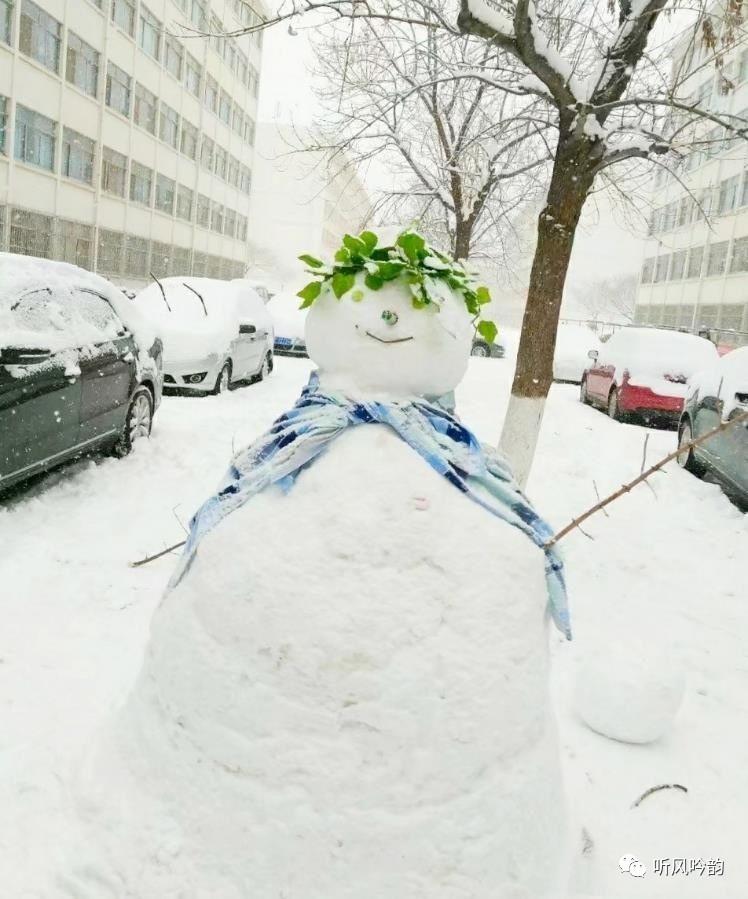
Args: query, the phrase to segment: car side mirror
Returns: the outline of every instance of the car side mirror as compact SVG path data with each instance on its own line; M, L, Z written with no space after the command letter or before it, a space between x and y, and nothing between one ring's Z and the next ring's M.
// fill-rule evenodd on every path
M599 355L598 351L594 349L590 349L587 354L588 358L594 361L596 361L597 360Z
M240 324L239 329L239 334L256 334L256 326L252 324Z
M0 349L0 364L7 365L31 365L40 363L50 358L51 354L51 349L11 347Z

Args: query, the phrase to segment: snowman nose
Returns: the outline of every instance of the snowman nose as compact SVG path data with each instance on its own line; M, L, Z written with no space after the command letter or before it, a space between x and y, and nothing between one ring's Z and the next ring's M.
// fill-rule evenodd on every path
M381 315L382 320L387 324L392 326L396 324L398 320L398 314L390 310L384 310Z

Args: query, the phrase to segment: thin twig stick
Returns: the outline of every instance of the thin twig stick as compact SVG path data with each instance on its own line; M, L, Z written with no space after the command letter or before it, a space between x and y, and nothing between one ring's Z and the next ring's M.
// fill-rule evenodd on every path
M598 500L600 502L601 498L595 481L593 478L593 487ZM601 510L606 517L610 517L609 516L607 512L603 507Z
M641 464L640 473L644 471L646 463L647 453L647 448L650 435L648 432L645 437L643 448L642 462Z
M629 492L636 486L644 481L655 472L682 453L704 442L719 433L741 422L748 422L748 410L727 421L723 421L716 427L696 438L680 446L632 480L573 520L546 542L545 547L553 546L564 536L579 526L579 524L624 494Z
M631 807L634 808L638 807L647 797L658 791L669 789L677 789L687 794L688 790L685 786L675 783L673 784L664 784L652 787L647 790L635 801Z
M185 545L185 543L188 541L184 540L165 549L158 553L148 556L141 560L130 563L130 567L134 568L139 567L159 558Z

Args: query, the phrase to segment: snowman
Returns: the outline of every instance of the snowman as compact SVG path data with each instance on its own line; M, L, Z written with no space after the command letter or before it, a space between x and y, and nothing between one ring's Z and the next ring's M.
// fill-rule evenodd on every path
M96 865L68 880L73 895L89 895L165 899L531 899L564 895L562 877L567 832L556 735L549 701L547 635L549 616L569 636L561 563L542 547L549 533L499 458L486 451L451 411L451 394L466 371L476 320L488 296L459 266L411 230L386 243L371 232L347 237L332 266L303 256L315 279L299 293L308 309L306 344L317 369L296 404L262 437L235 457L222 485L193 518L187 548L154 619L142 673L97 755L108 765L99 796L89 795L85 814L112 846ZM483 334L496 334L492 323L479 322Z

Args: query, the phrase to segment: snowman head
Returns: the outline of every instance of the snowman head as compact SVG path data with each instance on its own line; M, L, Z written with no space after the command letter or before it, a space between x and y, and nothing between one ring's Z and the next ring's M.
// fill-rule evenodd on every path
M486 288L476 288L462 267L427 245L425 239L411 231L403 232L387 245L381 245L376 235L367 231L356 237L347 234L332 267L308 256L300 257L321 280L313 281L299 293L309 310L306 322L306 342L309 355L317 364L325 387L388 397L413 396L439 397L453 390L465 374L480 306L490 299ZM495 326L485 321L479 325L482 332L495 335Z

